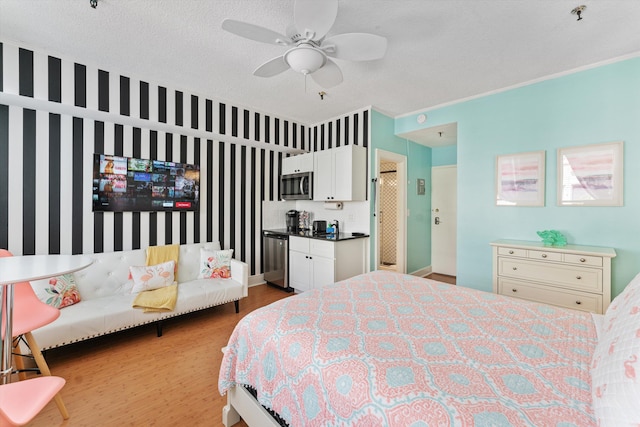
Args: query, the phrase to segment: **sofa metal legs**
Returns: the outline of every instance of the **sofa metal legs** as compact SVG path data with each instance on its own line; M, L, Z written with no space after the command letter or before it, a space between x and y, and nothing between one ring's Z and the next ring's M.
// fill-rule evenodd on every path
M238 313L239 313L239 300L235 300L237 301L234 301L235 307L235 312Z

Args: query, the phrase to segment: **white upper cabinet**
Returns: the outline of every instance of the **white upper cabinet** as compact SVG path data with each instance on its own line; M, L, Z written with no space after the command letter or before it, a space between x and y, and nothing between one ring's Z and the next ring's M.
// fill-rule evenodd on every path
M305 172L309 172L313 171L314 165L314 153L306 153L288 157L282 159L282 175L287 175Z
M331 149L314 152L314 201L366 201L366 171L367 151L365 147L354 145L347 145Z

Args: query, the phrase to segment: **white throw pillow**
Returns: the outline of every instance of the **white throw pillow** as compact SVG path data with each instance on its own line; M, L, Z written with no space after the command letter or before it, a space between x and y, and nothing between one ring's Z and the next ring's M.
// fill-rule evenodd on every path
M175 261L171 260L163 263L151 266L134 266L130 267L130 271L134 284L132 289L132 293L137 293L143 291L156 289L174 284L174 277Z
M591 365L593 405L594 413L600 427L640 425L640 273L630 282L622 293L616 297L609 307L604 318L600 338L595 350Z
M214 251L207 250L203 248L201 249L200 266L200 270L198 278L218 278L225 279L231 277L231 273L230 266L233 253L233 249Z

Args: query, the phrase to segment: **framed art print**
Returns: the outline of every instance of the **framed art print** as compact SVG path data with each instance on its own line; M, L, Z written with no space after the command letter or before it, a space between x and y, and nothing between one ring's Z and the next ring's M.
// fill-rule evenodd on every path
M609 143L563 148L558 149L558 178L557 201L559 206L623 206L623 141Z
M523 153L497 156L496 165L496 206L545 206L545 151Z

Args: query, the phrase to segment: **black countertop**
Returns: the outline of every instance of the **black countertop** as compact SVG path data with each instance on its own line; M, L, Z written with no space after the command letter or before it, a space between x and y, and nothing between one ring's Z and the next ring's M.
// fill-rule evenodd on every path
M266 232L281 235L294 236L308 238L321 240L336 241L340 241L363 238L369 237L369 234L362 234L354 235L351 233L346 232L341 232L336 235L335 233L327 234L313 234L311 230L307 230L295 232L291 232L284 229L269 229L262 232Z

